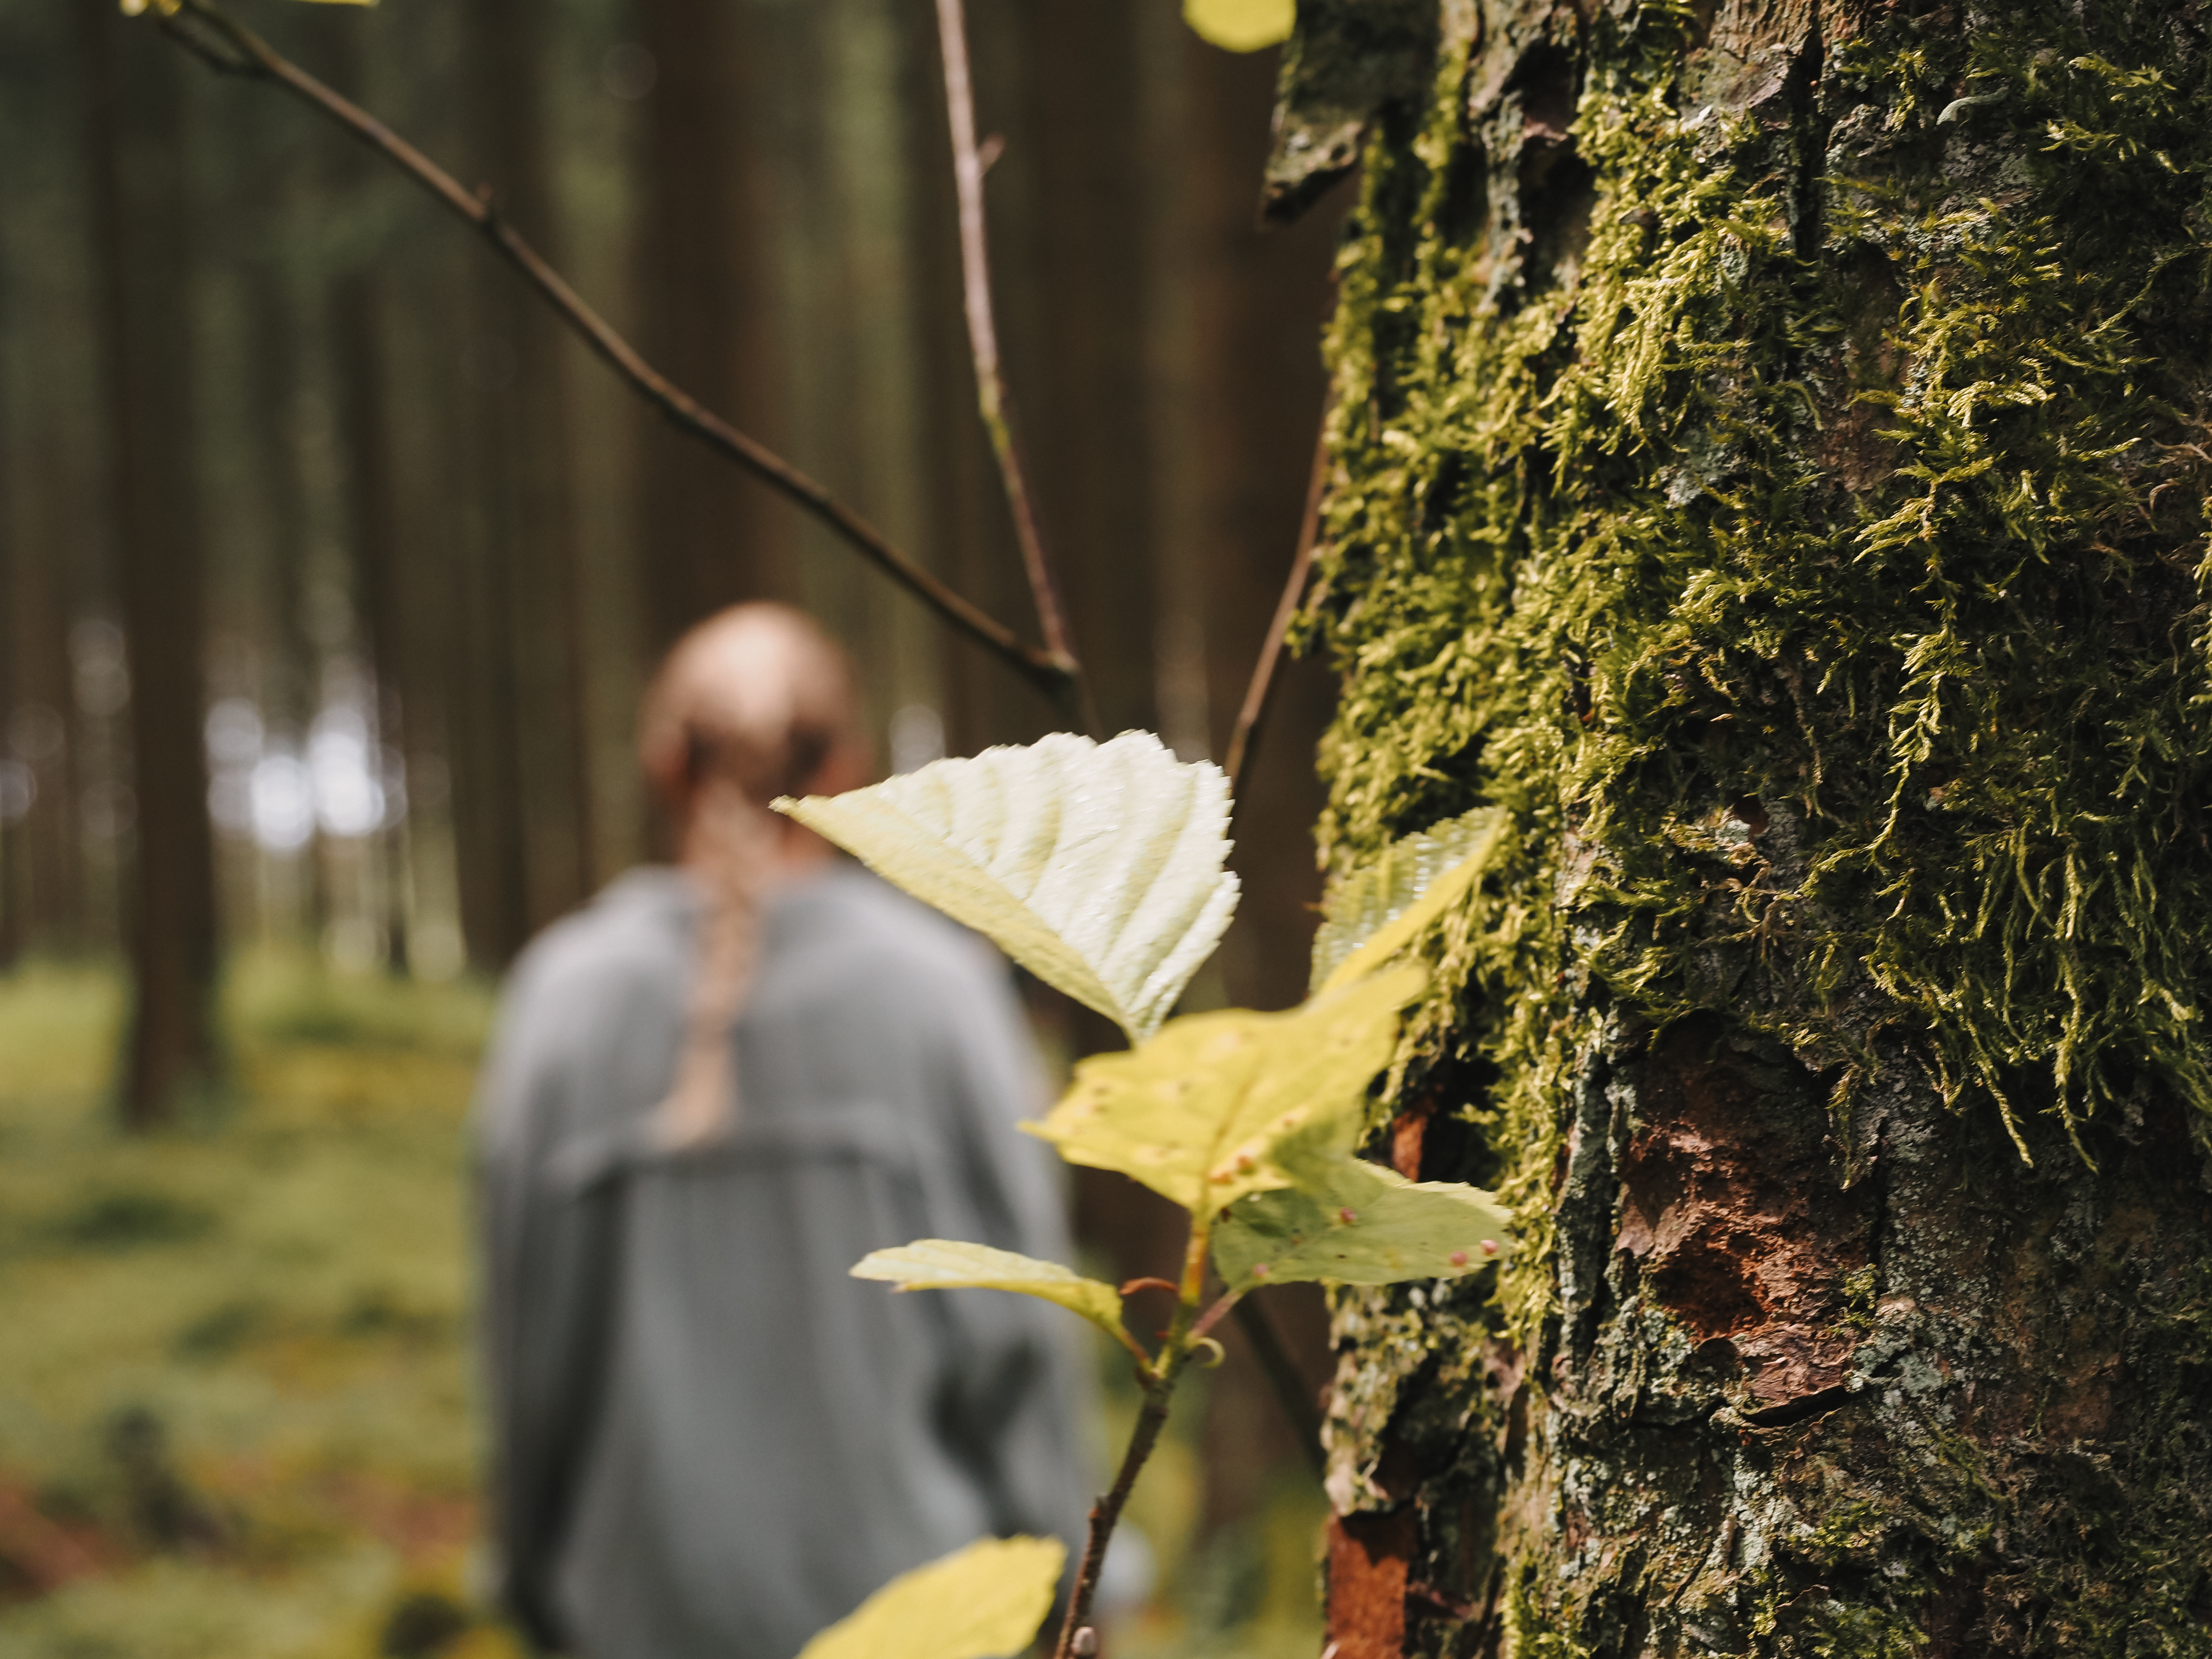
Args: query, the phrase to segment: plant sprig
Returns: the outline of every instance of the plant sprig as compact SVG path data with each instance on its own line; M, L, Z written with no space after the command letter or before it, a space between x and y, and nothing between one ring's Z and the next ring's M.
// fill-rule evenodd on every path
M1172 1319L1151 1351L1127 1329L1121 1289L1050 1263L971 1243L931 1239L871 1254L852 1271L901 1290L991 1287L1043 1298L1090 1320L1129 1353L1144 1399L1113 1483L1096 1501L1054 1655L1076 1659L1095 1650L1091 1613L1108 1545L1188 1368L1221 1352L1210 1332L1242 1297L1262 1284L1310 1280L1372 1285L1474 1273L1505 1247L1509 1222L1492 1195L1458 1183L1415 1182L1355 1156L1371 1085L1396 1053L1400 1018L1427 983L1409 948L1476 887L1498 838L1497 823L1477 814L1409 842L1382 879L1358 884L1334 923L1314 996L1282 1014L1233 1009L1162 1020L1225 930L1237 893L1225 865L1230 800L1223 775L1207 763L1177 763L1149 733L1127 732L1103 745L1066 734L934 764L865 790L775 803L902 887L990 938L1018 963L1121 1024L1133 1048L1080 1061L1067 1092L1041 1122L1026 1126L1073 1163L1121 1172L1178 1204L1190 1220ZM943 1632L917 1612L866 1648L885 1659L921 1659L943 1653Z

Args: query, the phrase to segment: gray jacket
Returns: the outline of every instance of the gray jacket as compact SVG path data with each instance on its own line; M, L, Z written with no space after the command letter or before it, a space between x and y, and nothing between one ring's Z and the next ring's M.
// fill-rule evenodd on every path
M477 1102L496 1528L503 1599L538 1643L604 1659L784 1659L890 1577L986 1533L1043 1532L1077 1540L1087 1498L1079 1346L1068 1315L1023 1297L981 1291L901 1294L847 1273L869 1250L926 1237L970 1239L1064 1261L1070 1260L1058 1174L1046 1149L1012 1128L1040 1105L1040 1085L1005 966L985 945L855 866L842 864L772 902L753 994L735 1036L739 1118L723 1140L678 1153L657 1149L646 1125L670 1085L680 1041L699 901L688 878L671 870L635 871L532 944L514 969Z

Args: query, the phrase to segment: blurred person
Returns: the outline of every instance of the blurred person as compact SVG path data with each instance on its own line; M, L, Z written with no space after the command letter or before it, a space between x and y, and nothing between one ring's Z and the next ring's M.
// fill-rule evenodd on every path
M766 804L779 794L840 792L867 776L848 663L814 623L787 607L749 604L716 615L677 644L643 701L641 761L678 836L678 866L632 871L531 945L511 976L477 1105L498 1589L526 1634L545 1650L605 1659L784 1659L892 1577L990 1532L1079 1535L1087 1496L1076 1349L1056 1309L988 1291L900 1296L847 1271L871 1249L940 1236L1068 1260L1060 1177L1047 1150L1013 1128L1039 1105L1041 1085L1006 965L986 945L884 884Z

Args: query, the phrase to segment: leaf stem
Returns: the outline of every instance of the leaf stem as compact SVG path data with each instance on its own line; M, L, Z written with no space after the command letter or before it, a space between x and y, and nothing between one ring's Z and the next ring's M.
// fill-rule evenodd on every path
M1143 1401L1112 1486L1094 1503L1088 1516L1088 1534L1077 1577L1054 1647L1054 1659L1073 1659L1077 1633L1090 1626L1098 1582L1110 1540L1138 1476L1154 1449L1169 1415L1173 1392L1202 1334L1194 1329L1206 1268L1210 1218L1194 1216L1176 1312L1156 1360L1143 1376L1146 1384Z

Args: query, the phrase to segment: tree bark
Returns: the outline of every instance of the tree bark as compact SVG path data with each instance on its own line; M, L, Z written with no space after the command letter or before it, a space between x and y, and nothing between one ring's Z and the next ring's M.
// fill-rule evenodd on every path
M1342 678L1322 841L1340 872L1400 835L1473 808L1509 828L1466 911L1444 929L1373 1156L1503 1193L1517 1230L1494 1278L1336 1295L1327 1608L1334 1655L2124 1655L2212 1652L2212 1089L2197 1000L2212 969L2206 805L2206 252L2191 216L2212 165L2212 62L2201 7L1733 0L1702 7L1305 0L1285 84L1271 192L1287 212L1363 154L1364 174L1329 347L1338 403L1321 629Z
M99 276L118 570L131 682L130 726L137 814L125 925L135 994L120 1103L126 1123L143 1130L171 1120L184 1097L210 1081L217 1062L212 1018L217 965L216 900L203 743L201 525L191 440L195 421L188 231L191 210L183 100L175 64L165 44L142 29L121 39L121 20L100 0L76 0L82 10L92 158L93 228Z

